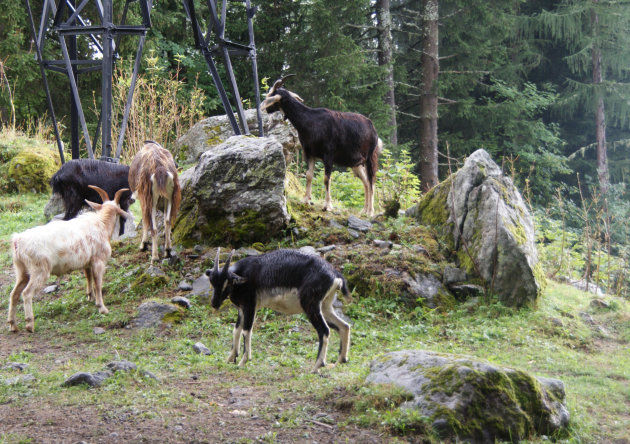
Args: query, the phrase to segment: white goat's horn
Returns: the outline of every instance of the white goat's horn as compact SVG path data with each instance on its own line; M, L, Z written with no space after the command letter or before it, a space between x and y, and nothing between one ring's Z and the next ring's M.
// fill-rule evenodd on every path
M269 91L267 95L267 97L268 97L274 94L277 88L279 88L283 86L285 80L290 77L295 76L295 74L288 74L275 81L272 87Z
M104 203L107 201L109 201L109 197L107 193L102 189L97 186L93 185L88 185L88 187L93 189L98 193L101 198L102 202Z

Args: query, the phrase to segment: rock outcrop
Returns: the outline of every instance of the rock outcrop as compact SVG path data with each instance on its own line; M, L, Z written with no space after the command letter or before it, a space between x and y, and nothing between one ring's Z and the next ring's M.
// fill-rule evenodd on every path
M236 245L268 240L285 227L289 220L284 189L286 165L281 145L274 139L242 136L233 136L224 143L204 153L192 172L185 172L186 179L182 187L182 204L173 232L174 242L188 246L196 244L229 244Z
M422 223L436 227L449 254L455 254L459 265L475 283L481 283L490 293L495 294L506 305L519 307L535 302L545 283L545 277L538 262L532 217L520 194L509 177L504 176L500 168L484 150L477 150L466 161L464 167L428 192L417 205L407 210L407 215L414 216Z
M232 128L226 115L220 115L207 118L197 123L184 135L175 142L173 152L176 157L188 163L197 161L206 151L222 144L234 135ZM268 114L263 112L263 129L265 137L276 139L281 145L288 163L300 146L297 131L289 122L284 119L281 113ZM245 115L251 134L259 135L256 109L245 110Z
M562 381L555 379L537 378L523 371L500 367L468 357L444 354L418 350L406 350L387 354L371 362L371 372L367 378L367 382L395 384L405 389L413 395L413 399L402 404L400 408L417 409L421 415L429 418L432 427L441 437L476 443L493 443L497 441L509 441L514 442L537 435L549 435L568 425L569 414L565 404L565 393Z

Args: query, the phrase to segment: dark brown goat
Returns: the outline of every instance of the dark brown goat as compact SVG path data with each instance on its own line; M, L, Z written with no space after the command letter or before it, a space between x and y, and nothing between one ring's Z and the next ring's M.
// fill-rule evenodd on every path
M144 252L148 245L148 231L151 231L152 247L151 261L158 260L158 254L156 214L158 209L164 212L164 223L165 239L164 252L166 257L171 257L172 246L171 241L171 229L178 213L181 201L181 191L178 178L177 168L171 153L153 141L146 141L144 146L135 156L130 166L129 177L129 185L139 200L142 212L142 221L143 233L140 248Z
M267 109L268 114L281 110L297 131L308 166L305 202L311 202L311 190L315 159L320 159L324 162L326 197L324 211L331 210L330 183L333 166L350 167L363 183L365 195L363 212L370 216L374 213L373 203L376 174L378 167L378 156L382 149L382 141L378 136L371 120L360 114L334 111L324 108L311 108L303 104L303 100L296 94L283 88L284 81L288 75L274 82L260 108Z

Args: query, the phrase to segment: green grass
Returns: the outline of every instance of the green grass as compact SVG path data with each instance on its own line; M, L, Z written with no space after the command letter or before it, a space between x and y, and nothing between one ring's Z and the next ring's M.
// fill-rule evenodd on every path
M199 261L172 268L162 266L172 283L158 292L146 290L129 291L137 273L148 263L148 254L136 252L137 239L113 243L113 256L105 276L104 297L111 314L104 316L85 300L84 279L78 271L59 280L61 289L54 295L42 295L34 301L36 332L32 335L0 332L0 341L16 341L17 347L0 362L26 362L36 381L10 386L0 384L0 404L20 405L35 401L61 406L95 406L103 416L134 410L142 417L176 421L169 412L185 415L187 411L217 412L218 407L211 397L193 396L187 384L191 376L208 391L225 389L236 385L262 392L271 402L298 399L280 413L273 405L256 409L256 415L277 425L264 440L274 442L276 431L301 429L324 405L346 412L346 426L377 428L392 435L426 433L427 439L434 440L422 417L396 408L407 395L394 387L367 386L364 382L371 360L388 350L421 349L475 356L500 365L522 369L536 375L561 379L565 384L571 419L569 433L555 438L562 442L609 442L625 438L630 427L630 347L630 304L624 299L606 297L612 309L597 310L588 305L593 297L568 286L551 282L535 309L514 310L487 300L468 301L449 311L401 307L395 295L381 294L377 297L355 297L344 311L353 321L350 363L323 371L321 376L309 372L315 360L317 341L315 332L304 316L284 316L265 309L258 314L252 341L252 359L243 369L224 362L230 350L236 310L227 303L218 313L195 299L183 322L165 329L131 330L124 328L135 316L137 307L148 298L170 299L178 282L189 272L198 277L206 266ZM0 234L2 269L10 271L9 235L44 222L42 212L47 196L28 195L0 197L0 209L12 202L20 202L20 211L0 210ZM122 359L134 362L141 371L115 375L94 391L83 387L63 388L59 385L76 371L99 371L110 361ZM3 284L0 308L5 314L12 282ZM200 340L211 350L208 356L193 353L192 344ZM605 332L586 324L578 313L589 312ZM336 361L338 335L333 332L328 361ZM0 442L29 442L25 437L0 435ZM405 232L399 221L393 221L383 229ZM11 370L0 370L0 378L15 376ZM101 335L91 333L97 325L107 331ZM143 369L157 375L157 381L143 375ZM24 314L18 310L18 321Z

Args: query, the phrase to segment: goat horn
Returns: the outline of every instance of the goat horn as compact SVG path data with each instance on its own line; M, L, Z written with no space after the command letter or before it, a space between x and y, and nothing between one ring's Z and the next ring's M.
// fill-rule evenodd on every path
M272 87L269 91L267 95L267 97L274 94L276 89L282 87L284 83L285 80L290 77L295 76L295 74L288 74L275 81Z
M129 188L125 188L118 190L115 195L114 200L117 205L119 205L121 197L124 192L129 191Z
M279 95L274 95L276 96L269 97L267 98L262 102L260 107L261 111L265 110L265 109L274 104L280 101L283 98Z
M228 269L233 255L235 252L235 250L232 250L229 255L223 269L224 274L226 272L227 272Z
M102 189L97 186L92 185L88 185L88 187L94 189L99 195L100 196L103 203L110 200L108 194Z
M290 91L288 91L291 96L295 99L302 103L304 103L304 100L298 95L297 94Z
M217 250L217 252L214 264L213 272L215 275L218 274L218 269L220 253L220 247L218 247Z

